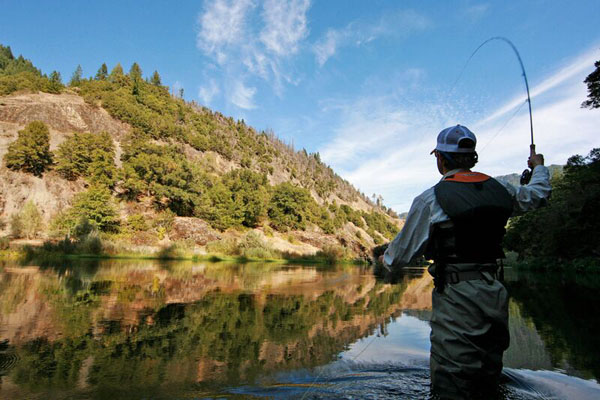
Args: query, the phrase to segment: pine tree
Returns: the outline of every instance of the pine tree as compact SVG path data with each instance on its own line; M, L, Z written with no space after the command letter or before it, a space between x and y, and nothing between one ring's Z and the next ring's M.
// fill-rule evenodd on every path
M104 62L101 67L99 69L95 77L96 80L106 80L107 76L108 78L108 73L107 66Z
M69 86L77 86L81 83L82 75L83 71L81 65L78 65L76 69L73 73L69 83Z
M39 177L52 162L52 154L49 147L49 131L46 125L40 121L33 121L26 126L24 130L18 132L18 139L9 145L8 150L4 158L7 168L15 170L22 170L33 174Z
M115 67L112 70L109 76L109 82L117 84L121 86L125 86L127 83L128 79L124 74L123 69L120 63L117 63Z
M117 210L114 205L111 193L109 189L102 185L93 185L87 191L79 193L75 196L73 206L67 213L67 219L76 223L84 217L95 227L102 231L117 231L119 224L119 218Z
M151 83L156 86L160 86L162 85L160 76L158 72L156 71L155 70L151 78Z
M55 70L50 74L49 81L48 91L51 93L60 93L63 87L62 80L61 76L59 72Z
M133 80L138 80L142 78L142 71L139 65L135 62L134 62L131 67L129 73L129 77Z

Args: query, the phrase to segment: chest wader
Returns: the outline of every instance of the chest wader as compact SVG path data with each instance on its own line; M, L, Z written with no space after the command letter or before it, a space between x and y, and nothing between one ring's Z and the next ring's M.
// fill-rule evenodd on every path
M431 238L425 256L435 261L429 271L434 276L433 311L431 322L431 376L433 389L444 398L471 398L486 397L497 388L497 381L502 369L502 353L508 346L508 298L505 287L498 281L498 269L497 260L505 257L501 245L507 221L513 210L513 203L510 194L500 183L486 175L474 172L461 172L446 178L434 187L436 199L450 220L434 225Z

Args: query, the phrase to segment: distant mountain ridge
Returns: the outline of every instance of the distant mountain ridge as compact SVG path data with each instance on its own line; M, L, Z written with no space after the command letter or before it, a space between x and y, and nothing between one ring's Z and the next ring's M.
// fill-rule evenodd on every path
M501 181L506 182L515 186L520 186L520 182L521 174L519 173L515 173L511 174L498 176L495 176L494 178ZM563 167L564 166L560 165L553 164L548 166L550 173L550 177L551 179L562 175L563 171Z

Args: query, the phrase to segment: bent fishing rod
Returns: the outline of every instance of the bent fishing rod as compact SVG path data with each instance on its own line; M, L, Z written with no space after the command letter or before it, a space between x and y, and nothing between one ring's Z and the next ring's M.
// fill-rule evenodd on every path
M530 157L532 157L536 154L533 133L533 124L532 109L528 81L525 69L519 52L514 44L508 38L497 36L488 39L478 46L469 57L453 86L458 82L467 66L471 60L480 49L488 43L492 41L499 40L505 42L511 47L519 62L524 80L526 89L528 107L529 109L530 131L531 138L530 153ZM520 182L522 186L528 184L531 178L532 170L530 169L525 169L521 175Z

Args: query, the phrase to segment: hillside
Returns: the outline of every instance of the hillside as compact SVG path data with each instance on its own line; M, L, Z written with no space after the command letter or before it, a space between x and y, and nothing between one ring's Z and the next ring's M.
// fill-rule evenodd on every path
M494 177L497 179L511 184L514 186L520 186L520 182L521 174L514 173L512 174L504 175ZM551 179L554 179L561 176L563 172L563 166L554 164L549 166L550 175Z
M67 87L54 72L49 79L23 57L15 58L9 48L0 46L0 154L4 162L0 170L0 214L5 235L44 239L78 235L100 234L103 240L153 248L178 244L202 250L222 250L253 230L274 249L304 254L335 246L353 257L365 255L370 247L393 237L402 224L391 210L377 206L320 160L319 155L296 150L278 139L272 132L258 132L246 124L170 94L156 70L149 78L144 78L140 67L135 62L127 75L119 64L110 73L103 64L94 78L85 79L75 73ZM34 170L27 167L32 161L24 156L32 142L26 138L35 136L47 141L47 161ZM19 228L17 219L37 212L40 222Z

